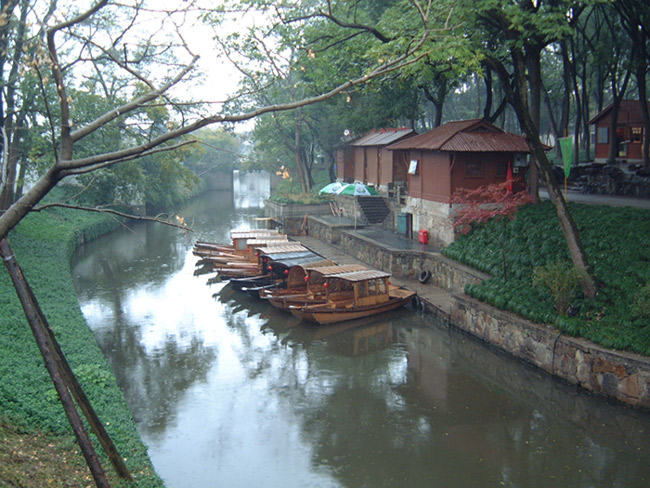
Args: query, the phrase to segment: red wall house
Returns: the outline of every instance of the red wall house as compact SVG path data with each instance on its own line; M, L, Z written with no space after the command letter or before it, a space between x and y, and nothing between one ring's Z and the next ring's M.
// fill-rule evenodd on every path
M641 110L641 102L637 100L621 100L617 121L617 161L624 161L634 163L642 162L642 149L644 130L644 125ZM610 135L613 105L611 104L590 120L589 124L595 126L595 162L607 162L609 155L609 149L612 139ZM648 106L650 110L650 102Z
M426 229L435 243L444 244L452 242L455 236L451 222L451 207L449 203L452 194L459 188L473 188L499 182L505 182L509 164L513 173L513 191L525 191L527 186L525 176L527 168L526 156L531 151L524 137L504 131L481 119L473 119L447 123L427 133L415 136L388 146L387 150L407 152L409 161L408 182L408 196L402 212L407 214L411 229Z
M473 119L447 123L431 131L391 145L388 149L394 151L399 150L408 151L410 171L408 175L409 196L434 201L448 203L451 196L457 188L474 188L506 180L508 163L513 171L513 191L521 191L526 189L525 177L526 165L523 161L530 150L523 136L506 132L481 119Z
M403 153L386 150L387 145L412 137L416 133L411 129L405 129L380 129L351 142L348 147L352 152L351 169L349 161L342 172L340 167L336 176L348 182L351 176L353 180L378 187L385 187L390 183L401 182L405 184L406 176L406 159Z

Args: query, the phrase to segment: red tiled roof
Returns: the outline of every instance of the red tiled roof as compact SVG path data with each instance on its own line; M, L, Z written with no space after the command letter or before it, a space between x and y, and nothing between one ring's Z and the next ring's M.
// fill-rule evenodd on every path
M429 132L406 139L390 145L387 149L392 150L435 150L453 152L514 152L529 153L530 149L524 137L504 131L481 119L471 119L462 121L449 122Z

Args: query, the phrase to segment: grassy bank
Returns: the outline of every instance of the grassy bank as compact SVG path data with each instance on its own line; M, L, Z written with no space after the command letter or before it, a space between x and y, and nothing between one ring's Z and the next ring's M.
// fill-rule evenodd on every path
M93 214L62 210L51 210L28 216L10 236L10 243L70 364L135 479L132 484L119 484L99 444L95 442L96 450L113 486L159 487L164 485L155 473L137 431L133 418L108 364L94 339L81 314L72 281L70 259L77 243L94 238L114 228L116 224L112 219ZM88 486L93 484L35 342L5 268L0 269L0 322L2 326L0 337L0 434L4 446L0 449L0 486Z
M466 288L466 293L501 309L513 312L534 322L553 324L561 331L569 335L583 337L608 348L632 351L648 356L650 352L650 233L650 211L640 209L570 204L570 210L577 224L586 254L598 284L599 289L595 300L584 300L573 274L568 249L553 208L549 201L538 205L529 205L521 209L514 220L503 223L493 222L475 229L443 250L444 255L492 275L492 279ZM496 236L503 239L508 267L508 281L504 280L501 246Z

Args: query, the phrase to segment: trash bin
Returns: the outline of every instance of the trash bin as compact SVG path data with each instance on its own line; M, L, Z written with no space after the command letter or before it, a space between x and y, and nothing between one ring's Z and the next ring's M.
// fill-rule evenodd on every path
M422 244L428 244L428 231L424 229L420 229L419 232L418 242Z

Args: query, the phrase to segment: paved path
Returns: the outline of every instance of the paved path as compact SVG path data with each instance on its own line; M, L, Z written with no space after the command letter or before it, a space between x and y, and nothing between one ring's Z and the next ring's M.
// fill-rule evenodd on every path
M572 202L599 205L604 205L616 207L623 207L627 206L646 209L650 209L650 199L644 199L620 196L593 194L585 194L578 192L569 190L568 195L568 201ZM549 199L548 192L544 189L540 189L540 199Z

